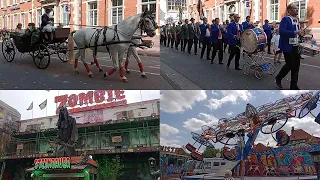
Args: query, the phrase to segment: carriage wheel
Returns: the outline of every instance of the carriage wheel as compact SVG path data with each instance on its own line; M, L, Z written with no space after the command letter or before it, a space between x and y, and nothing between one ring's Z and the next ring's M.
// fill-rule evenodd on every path
M279 113L270 117L261 124L261 132L265 134L269 134L274 133L278 131L287 123L288 119L288 115L284 113Z
M255 71L255 77L260 80L263 78L263 72L261 67L258 67Z
M15 54L16 54L14 45L12 41L10 40L4 40L2 44L2 51L3 55L7 62L12 62L14 60Z
M33 51L33 60L36 66L40 69L45 69L49 66L50 62L50 53L48 49L45 45L41 44L37 46L36 46L34 50Z
M243 73L248 76L250 72L250 65L247 63L243 65Z
M268 65L268 73L271 75L275 74L275 70L276 72L275 67L272 63L267 63Z
M69 56L67 48L67 44L68 45L65 41L64 43L60 43L57 48L58 50L57 49L57 54L59 58L62 62L68 62Z
M217 141L218 141L223 144L228 145L236 145L238 144L238 140L236 132L232 130L225 130L223 131L219 131L217 134Z

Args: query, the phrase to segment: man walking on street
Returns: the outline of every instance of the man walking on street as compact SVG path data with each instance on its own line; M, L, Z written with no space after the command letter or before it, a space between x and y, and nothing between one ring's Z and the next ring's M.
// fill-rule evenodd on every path
M226 20L226 22L224 26L223 25L224 31L223 32L224 46L224 53L226 49L228 44L228 40L227 27L229 24L229 20ZM231 50L230 52L230 45L228 48L228 52L230 55Z
M235 69L238 70L243 70L239 67L240 65L239 61L240 59L240 40L241 34L243 31L242 25L240 24L239 23L240 17L238 14L234 14L233 19L234 17L234 22L230 23L227 28L227 32L229 36L229 44L231 51L228 61L227 68L231 67L230 66L230 64L233 58L235 57Z
M165 48L167 46L168 34L168 24L167 24L163 27L164 36L164 40L163 40Z
M202 60L203 58L204 53L207 47L207 52L206 54L207 60L211 60L209 56L211 47L211 43L210 39L211 35L211 28L206 17L204 17L203 20L203 24L200 25L200 30L201 32L199 40L202 42L202 46L200 59Z
M299 90L298 84L298 79L300 63L300 58L301 58L299 50L299 36L304 36L306 31L302 31L298 19L298 8L294 3L287 5L287 10L288 16L286 16L281 20L279 29L280 35L280 39L279 46L281 51L283 51L284 56L285 60L285 64L280 71L276 77L276 83L279 88L282 88L281 81L291 70L291 75L290 90Z
M169 24L167 26L168 42L167 47L169 47L172 40L171 28Z
M185 23L182 27L181 33L182 32L183 43L183 47L182 51L185 52L186 45L188 44L189 36L189 32L188 28L189 20L187 19L185 19Z
M174 44L176 41L176 26L174 22L171 28L170 27L171 37L172 37L171 40L171 48L173 48Z
M188 53L191 54L191 49L194 43L194 41L196 37L195 38L196 34L195 36L196 32L196 26L194 22L195 19L193 18L190 19L191 23L188 26L189 35L188 46ZM194 52L196 56L197 53L197 48L198 47L194 46Z
M180 43L181 39L181 24L183 24L179 21L177 26L176 27L176 38L175 49L178 50L178 47ZM181 52L183 50L182 46L183 44L181 41Z
M224 64L222 63L223 59L223 48L222 31L223 31L222 28L219 23L221 23L220 22L219 18L217 18L211 22L214 23L211 25L212 39L212 55L211 64L213 64L214 59L216 55L217 51L219 51L218 58L219 56L219 64Z
M263 29L267 36L268 53L269 54L271 54L271 52L270 48L272 36L272 32L274 28L269 25L269 22L266 18L265 23L263 26Z

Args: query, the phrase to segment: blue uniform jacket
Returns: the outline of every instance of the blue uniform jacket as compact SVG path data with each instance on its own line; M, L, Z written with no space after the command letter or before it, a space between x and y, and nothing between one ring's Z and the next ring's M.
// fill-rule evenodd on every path
M242 23L243 29L244 30L249 29L253 29L254 27L246 21Z
M233 35L237 35L238 32L236 23L234 22L230 23L227 27L227 32L229 37L228 38L228 43L230 46L234 46L237 45L237 39L233 37L235 36ZM243 28L241 24L239 24L240 29L241 33L243 32Z
M202 24L198 27L200 27L200 30L201 32L199 40L202 41L204 40L206 33L207 26L204 24Z
M272 30L275 29L270 26L271 25L266 24L264 26L263 24L263 29L267 36L267 38L269 41L272 37Z
M295 38L296 36L294 32L295 30L296 32L296 26L292 24L290 17L286 16L281 20L279 30L280 35L279 46L280 50L284 52L291 52L293 45L290 45L289 42L289 38ZM300 29L300 25L298 25L299 30Z

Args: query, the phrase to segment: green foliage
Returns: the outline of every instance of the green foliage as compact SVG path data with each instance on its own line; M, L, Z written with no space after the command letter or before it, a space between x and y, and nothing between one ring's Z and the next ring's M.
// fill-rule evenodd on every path
M120 175L121 177L122 173L122 172L119 171L123 168L120 162L120 157L118 156L113 157L109 157L101 155L97 155L94 159L98 161L98 169L99 179L117 180Z
M210 148L206 148L203 154L205 158L215 158L217 153L221 153L221 150L220 149Z

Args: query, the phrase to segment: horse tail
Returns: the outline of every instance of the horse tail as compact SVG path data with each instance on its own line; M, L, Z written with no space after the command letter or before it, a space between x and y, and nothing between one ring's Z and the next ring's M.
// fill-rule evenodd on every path
M74 40L73 36L76 31L72 31L69 35L68 40L68 46L69 58L69 62L70 64L74 64L75 59L74 48Z

